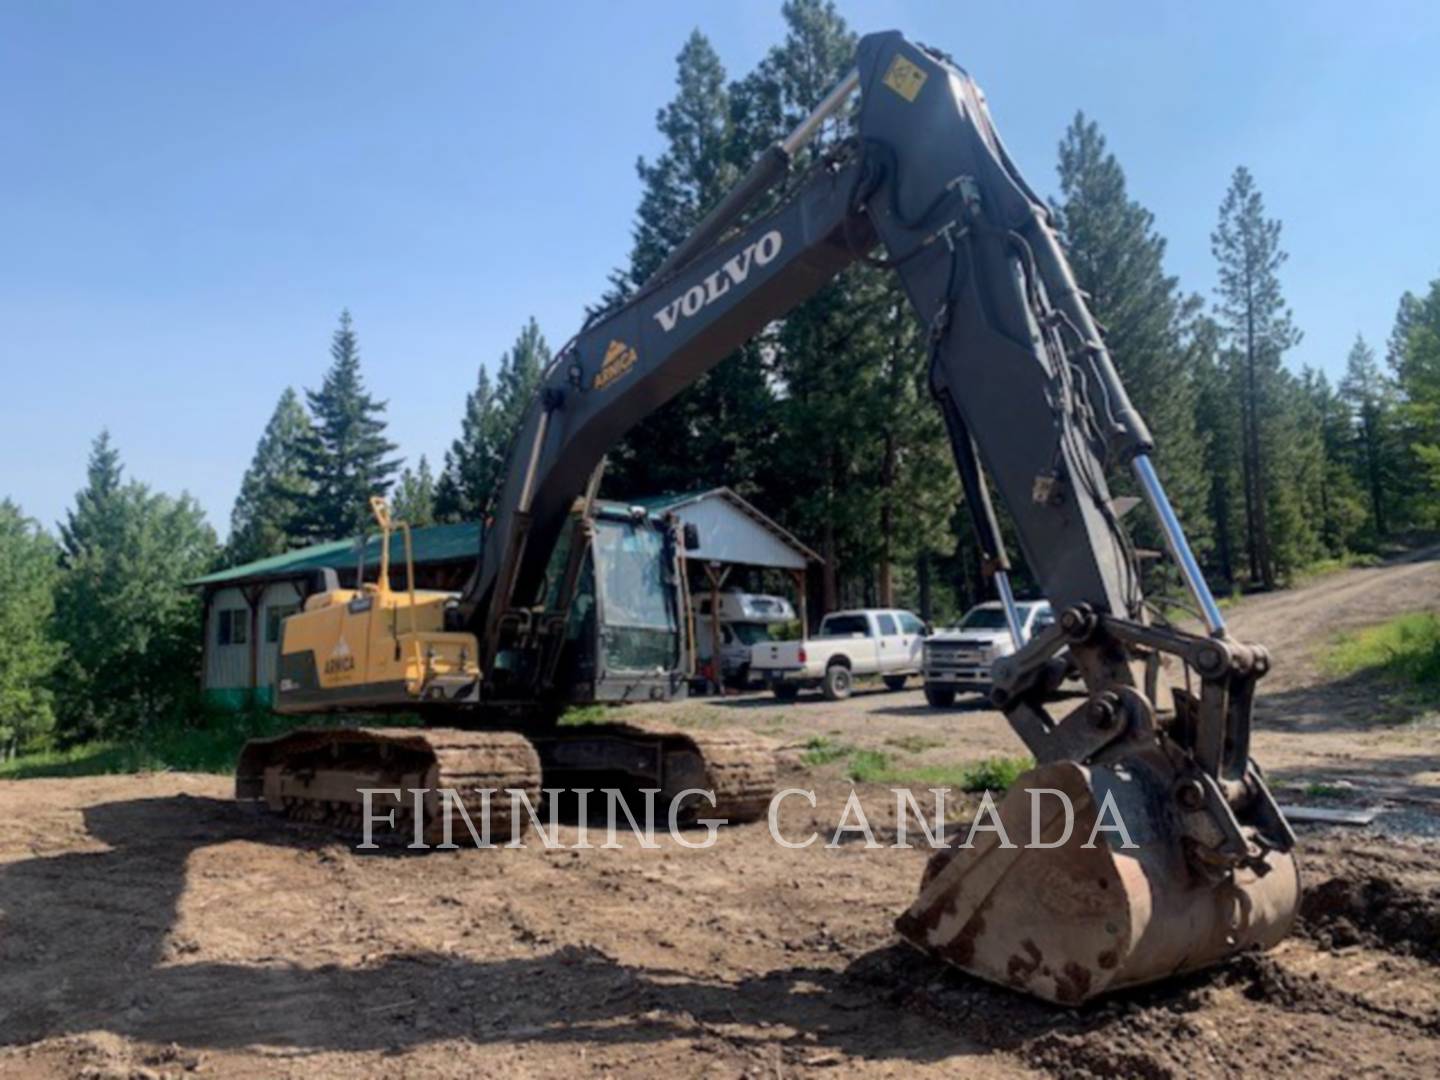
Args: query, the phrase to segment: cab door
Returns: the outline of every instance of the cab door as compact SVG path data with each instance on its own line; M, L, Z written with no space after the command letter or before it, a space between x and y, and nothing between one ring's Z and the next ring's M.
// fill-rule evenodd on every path
M924 642L926 634L924 625L919 618L909 612L901 611L897 616L899 621L906 653L908 666L918 671L922 668Z
M877 650L880 672L890 672L903 669L906 665L908 651L895 614L891 612L877 612L874 616L878 635L877 640Z

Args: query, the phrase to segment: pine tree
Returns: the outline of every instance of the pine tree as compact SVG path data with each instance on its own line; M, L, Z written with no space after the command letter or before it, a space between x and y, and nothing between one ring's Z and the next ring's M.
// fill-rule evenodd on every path
M1205 435L1203 460L1206 479L1206 509L1215 543L1206 560L1206 570L1229 590L1236 584L1236 552L1242 545L1241 474L1242 434L1234 380L1220 348L1221 329L1208 316L1197 315L1187 331L1186 361L1194 372L1197 384L1196 427Z
M62 655L54 630L54 591L58 575L57 551L54 542L8 498L0 501L0 605L0 762L14 756L18 749L45 736L54 725L52 677Z
M1326 555L1332 557L1343 556L1361 543L1367 520L1367 501L1360 477L1362 471L1356 444L1354 423L1344 396L1333 388L1324 373L1305 367L1299 381L1306 399L1297 421L1303 446L1308 448L1313 459L1305 473L1310 482L1302 491L1311 516L1319 520L1318 534Z
M1424 443L1424 434L1420 420L1424 412L1417 410L1411 394L1417 390L1423 398L1423 378L1417 381L1420 370L1410 361L1413 354L1412 335L1429 323L1438 331L1436 305L1422 300L1412 292L1407 291L1400 297L1392 330L1387 342L1386 361L1394 402L1391 418L1393 444L1394 473L1390 478L1392 528L1401 528L1429 521L1430 492L1418 447Z
M1275 440L1284 392L1282 358L1285 351L1300 340L1281 292L1278 273L1287 256L1280 246L1281 223L1266 217L1262 198L1248 169L1238 166L1220 208L1218 225L1211 238L1219 272L1216 308L1232 364L1238 369L1242 420L1242 454L1248 554L1251 578L1272 589L1278 580L1270 518L1279 510L1290 521L1297 520L1293 508L1283 505L1292 493L1281 479L1268 477L1271 453L1285 445Z
M118 450L113 446L108 430L103 430L93 442L87 466L87 486L77 494L75 507L67 512L66 521L60 525L61 540L65 551L72 554L98 546L114 538L105 535L102 530L111 519L111 506L122 486L123 472Z
M1403 370L1408 348L1410 332L1414 326L1423 322L1424 308L1419 298L1407 290L1399 300L1396 314L1391 333L1387 343L1387 363L1396 378L1403 378Z
M508 453L527 409L538 390L542 374L551 361L551 351L533 316L520 331L514 346L501 357L494 387L484 367L479 370L476 389L468 396L460 434L447 452L435 496L437 521L481 520L501 485Z
M787 0L782 5L782 17L787 29L783 43L771 49L754 72L731 87L731 110L734 127L731 160L742 171L775 140L784 136L825 97L854 61L857 38L839 14L832 0ZM827 143L823 130L803 152L793 168L803 169ZM842 129L848 118L842 113L832 123L836 132Z
M950 521L958 494L940 417L931 400L924 374L929 351L892 274L854 265L796 308L765 339L778 422L757 502L800 535L813 539L822 556L821 605L828 609L847 601L880 602L918 597L934 556L951 549ZM823 0L793 0L782 7L787 34L752 73L732 87L733 162L740 169L809 113L852 65L856 39L832 4ZM793 169L802 172L833 134L843 131L843 118L806 150ZM927 580L922 590L933 605L933 590Z
M422 454L415 472L406 467L402 473L394 495L392 507L395 518L407 522L416 529L436 523L436 485L426 457Z
M1440 279L1435 280L1422 298L1407 293L1402 300L1391 342L1390 365L1395 372L1400 401L1397 413L1399 436L1407 450L1407 482L1403 494L1411 518L1430 528L1440 523L1440 419Z
M1059 146L1060 200L1051 205L1080 288L1089 295L1093 314L1104 329L1106 341L1131 400L1148 423L1157 442L1153 459L1173 505L1186 525L1191 544L1203 557L1213 542L1205 506L1209 492L1203 463L1202 440L1194 423L1199 392L1182 335L1199 302L1181 295L1176 277L1164 273L1165 240L1155 231L1153 215L1128 195L1124 173L1095 122L1077 112ZM1158 548L1163 542L1156 525L1141 517L1138 537L1147 547ZM1129 473L1116 473L1111 482L1117 494L1135 491Z
M461 421L461 432L446 452L436 492L436 511L438 520L452 522L479 520L483 513L493 481L494 471L493 460L497 453L504 454L492 445L490 425L494 407L492 385L484 366L479 369L476 388L467 395L466 408Z
M1321 437L1320 417L1304 380L1282 370L1273 389L1275 407L1261 436L1272 485L1267 494L1266 519L1269 531L1267 548L1276 581L1289 581L1299 569L1327 555L1326 530L1334 533L1339 544L1339 531L1327 519L1324 448Z
M305 391L313 422L311 430L300 446L300 474L310 489L289 527L293 535L310 543L347 537L361 529L368 518L368 499L387 494L400 461L389 457L397 447L384 437L385 422L381 417L386 405L367 394L361 374L358 343L349 311L343 311L331 345L332 364L319 391Z
M312 436L309 418L292 388L285 388L260 439L231 513L230 532L225 551L227 565L236 565L282 553L296 546L296 539L288 531L310 493L302 468L302 452L306 442Z
M1347 358L1346 374L1341 384L1341 397L1350 410L1353 418L1356 448L1355 474L1368 493L1370 519L1375 538L1383 538L1389 531L1388 490L1396 475L1393 430L1394 397L1392 389L1381 371L1373 351L1359 334Z
M177 719L197 689L200 648L198 595L187 583L213 566L218 545L197 504L188 494L176 498L154 493L137 481L122 483L119 456L104 434L93 443L87 487L79 493L62 532L63 573L56 592L56 627L67 654L58 684L57 735L66 743L94 737L121 737Z
M761 348L752 344L732 355L642 422L611 452L605 490L620 497L728 484L749 497L759 491L775 431ZM640 160L636 168L643 186L629 267L613 277L614 298L623 297L642 285L741 175L733 160L734 129L724 68L707 38L697 30L692 33L677 57L676 96L657 114L657 127L666 142L665 151L652 161Z
M540 385L542 374L551 361L550 349L535 319L531 317L521 331L514 345L502 358L497 375L495 398L498 432L503 441L499 448L502 459Z
M633 245L629 271L617 277L616 285L627 292L640 286L691 231L706 211L723 196L739 175L730 160L733 130L729 115L729 94L724 67L706 35L694 29L677 56L676 97L657 113L656 125L668 146L654 162L639 158L636 168L643 189L633 234Z

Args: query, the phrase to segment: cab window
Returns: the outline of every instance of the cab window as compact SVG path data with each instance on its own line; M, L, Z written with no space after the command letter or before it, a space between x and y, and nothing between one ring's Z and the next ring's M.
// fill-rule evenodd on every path
M898 632L895 620L890 614L881 614L877 616L881 636L895 636Z
M871 637L870 626L865 615L850 615L828 616L822 621L821 632L824 636L844 637Z
M622 671L667 669L674 661L679 642L672 589L666 578L664 541L660 532L649 524L603 520L597 522L593 554L594 570L599 582L600 615L605 629L605 662L609 668Z
M998 630L1005 629L1007 625L1005 613L1001 608L978 607L971 610L964 618L961 623L961 629L974 630Z

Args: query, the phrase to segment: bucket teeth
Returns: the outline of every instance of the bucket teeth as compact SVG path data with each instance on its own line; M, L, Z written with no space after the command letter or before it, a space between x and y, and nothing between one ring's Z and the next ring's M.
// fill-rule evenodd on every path
M1214 881L1193 873L1184 853L1178 824L1166 795L1169 786L1143 762L1129 764L1124 770L1062 762L1039 767L1021 777L996 807L996 816L977 823L972 845L938 852L928 864L918 898L897 921L898 932L910 943L981 978L1060 1003L1077 1004L1105 992L1212 965L1244 949L1273 947L1290 929L1298 902L1299 880L1293 855L1271 851L1260 866L1233 870Z

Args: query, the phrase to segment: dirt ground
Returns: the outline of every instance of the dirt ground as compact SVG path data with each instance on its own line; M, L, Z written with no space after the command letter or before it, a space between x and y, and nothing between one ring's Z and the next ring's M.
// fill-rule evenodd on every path
M234 807L225 778L179 774L0 783L0 1075L47 1077L273 1076L1055 1076L1440 1075L1440 728L1358 679L1325 683L1315 657L1337 629L1440 604L1440 563L1429 557L1333 576L1302 590L1241 604L1232 615L1237 635L1269 644L1275 669L1262 688L1255 752L1288 802L1316 803L1314 784L1326 784L1324 804L1381 808L1375 824L1359 829L1300 827L1307 895L1298 932L1272 953L1077 1009L1051 1007L965 977L898 944L890 926L912 897L925 859L922 850L778 849L763 823L727 829L711 850L688 850L661 836L659 850L515 850L366 855L319 835L278 827ZM883 750L903 765L957 763L1022 750L1000 716L983 708L933 712L916 691L863 694L840 706L808 699L787 707L758 696L664 708L666 720L746 725L776 738L786 785L817 789L819 807L788 801L781 823L790 835L833 828L849 789L838 763L807 769L800 755L812 737ZM889 793L867 786L861 792L877 826L894 817ZM560 827L562 844L577 840L575 826Z

